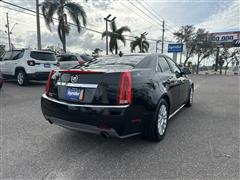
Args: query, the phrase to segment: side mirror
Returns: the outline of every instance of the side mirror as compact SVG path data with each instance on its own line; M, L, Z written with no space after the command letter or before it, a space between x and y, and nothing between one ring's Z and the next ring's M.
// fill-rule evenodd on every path
M185 67L181 68L182 75L183 74L191 74L191 72L189 68L188 67Z

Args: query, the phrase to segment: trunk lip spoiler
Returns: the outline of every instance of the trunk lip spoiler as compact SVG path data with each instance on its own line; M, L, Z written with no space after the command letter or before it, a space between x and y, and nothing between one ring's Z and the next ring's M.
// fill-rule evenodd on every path
M69 73L84 74L102 74L106 72L97 71L87 70L82 70L72 69L70 70L61 70L58 72L65 73Z
M70 103L54 99L54 98L49 97L44 93L42 96L42 98L46 99L53 102L67 106L74 107L81 107L96 108L126 108L130 106L129 104L121 105L98 105L82 104L78 104Z
M90 84L76 83L61 82L57 82L56 85L61 86L73 87L86 88L93 88L94 89L98 87L98 84Z

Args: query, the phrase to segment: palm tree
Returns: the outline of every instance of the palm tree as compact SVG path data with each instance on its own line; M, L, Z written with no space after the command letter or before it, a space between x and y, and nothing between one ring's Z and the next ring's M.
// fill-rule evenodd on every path
M124 45L125 47L126 43L126 40L124 36L123 35L124 32L131 32L130 28L127 26L122 26L121 28L117 29L117 27L115 21L111 21L111 27L110 25L112 32L107 31L109 32L107 33L106 31L102 33L102 38L106 36L108 33L108 35L110 38L109 46L110 48L111 53L113 53L113 50L115 50L115 54L118 54L118 42L116 41L120 40Z
M76 25L78 32L80 33L82 28L81 25L81 20L84 26L86 26L87 22L87 17L85 12L82 6L77 3L73 2L69 0L45 0L41 5L42 12L44 17L47 28L51 31L51 29L50 25L55 23L54 22L54 14L57 14L58 18L58 34L61 41L63 45L63 49L65 53L66 51L66 37L69 33L70 27L67 21L67 14L69 15L72 20Z
M142 53L148 52L149 47L149 43L146 39L145 36L140 36L142 37L135 37L135 40L131 42L130 46L131 48L131 52L135 51L135 49L138 45L141 54Z

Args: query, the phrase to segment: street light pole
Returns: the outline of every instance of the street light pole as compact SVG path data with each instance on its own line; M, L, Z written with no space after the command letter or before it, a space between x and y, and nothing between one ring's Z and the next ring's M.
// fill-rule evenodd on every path
M11 47L11 41L10 37L9 24L8 13L6 13L7 22L6 26L7 30L8 38L9 50L13 49Z
M106 21L106 55L108 55L108 48L109 50L108 45L108 22L112 22L117 18L115 17L111 20L109 20L109 19L111 15L110 13L106 18L103 19Z
M36 16L37 30L37 44L38 50L41 50L41 36L40 25L39 10L39 0L36 0Z
M165 21L163 21L162 28L163 28L162 31L162 48L161 53L163 53L164 49L164 40L165 26Z

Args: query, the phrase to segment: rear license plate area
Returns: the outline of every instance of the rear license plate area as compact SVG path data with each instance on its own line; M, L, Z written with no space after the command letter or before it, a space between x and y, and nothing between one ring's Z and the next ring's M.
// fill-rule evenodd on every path
M66 100L78 102L81 101L83 101L84 89L73 87L67 87L65 97Z
M44 68L50 68L52 66L49 64L44 64Z

